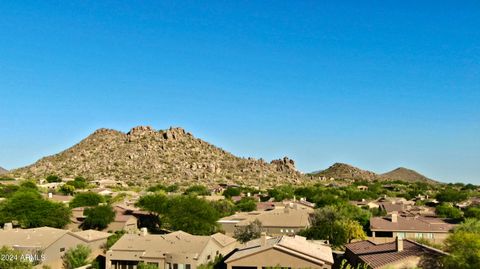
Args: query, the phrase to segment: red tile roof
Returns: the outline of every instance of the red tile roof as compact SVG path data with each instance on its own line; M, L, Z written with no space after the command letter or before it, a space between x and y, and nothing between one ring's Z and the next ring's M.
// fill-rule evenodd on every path
M350 262L355 264L362 263L366 264L372 268L379 268L389 264L397 262L412 257L421 257L426 254L433 255L445 255L445 253L439 250L422 245L407 239L403 239L403 251L396 251L396 241L388 243L379 244L366 240L348 244L346 246L346 255ZM354 262L349 260L353 258Z

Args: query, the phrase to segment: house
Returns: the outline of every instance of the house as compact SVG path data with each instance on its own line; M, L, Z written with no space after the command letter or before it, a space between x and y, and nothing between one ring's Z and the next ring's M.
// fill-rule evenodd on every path
M278 267L285 268L331 268L334 262L331 248L318 242L310 241L303 237L297 236L293 237L283 236L268 238L264 232L260 238L246 243L245 246L235 251L226 258L224 262L227 265L227 269L239 269L274 268Z
M39 184L38 187L42 188L47 189L48 192L55 192L59 190L64 184L65 186L65 182L50 182L52 183L47 183Z
M103 252L102 247L107 242L107 238L112 234L93 230L77 232L72 232L65 230L47 227L24 229L12 229L11 226L6 224L4 230L0 230L0 246L8 246L21 251L27 255L31 255L32 259L35 260L43 265L47 265L53 268L62 268L62 257L68 249L75 247L80 244L88 246L92 251L90 258L95 258Z
M357 185L357 190L362 191L367 191L368 190L368 186L363 185L359 185L358 187Z
M121 181L105 179L101 180L94 180L90 182L101 188L112 187L128 187L128 186L125 182Z
M378 208L380 207L380 205L374 201L370 201L365 199L363 199L359 201L350 201L351 204L356 206L359 207L368 207L369 209Z
M235 249L237 241L232 238L219 233L209 236L198 236L189 234L182 231L178 231L163 235L158 235L148 234L145 227L140 234L126 234L119 239L110 249L106 254L106 269L112 269L129 268L136 269L139 262L143 262L156 265L161 269L194 269L201 265L213 261L219 255L226 255Z
M230 216L224 217L217 222L226 234L232 236L236 230L248 225L256 220L260 221L262 224L262 231L268 233L266 234L271 236L288 235L294 235L300 231L310 226L310 216L315 211L311 208L297 203L292 203L283 206L283 208L279 207L272 210L265 211L240 212Z
M355 242L346 245L345 256L350 265L356 268L364 264L369 268L373 269L390 268L388 269L405 268L440 268L436 265L440 257L446 255L444 252L418 243L408 239L402 239L397 237L395 241L387 243L377 244L371 241L367 240Z
M376 242L387 242L392 240L397 237L401 238L414 239L423 238L439 244L448 237L449 232L457 225L448 221L450 220L435 217L421 216L408 216L400 215L395 212L385 217L374 217L370 219L370 228L372 232L372 240Z

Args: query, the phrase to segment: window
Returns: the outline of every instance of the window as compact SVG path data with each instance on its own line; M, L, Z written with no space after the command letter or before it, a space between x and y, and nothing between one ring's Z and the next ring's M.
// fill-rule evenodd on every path
M208 255L207 258L207 260L210 260L211 259L211 255Z
M424 234L424 237L429 239L433 239L433 233L428 233Z
M178 269L178 264L174 263L173 265L173 269Z
M63 248L60 248L60 252L64 252L65 250L64 246Z
M397 234L398 238L403 239L406 237L406 233L404 232L398 232Z
M283 229L280 229L280 232L283 233Z
M423 238L423 233L415 233L415 238Z
M185 267L185 269L191 269L191 265L190 264L186 264Z

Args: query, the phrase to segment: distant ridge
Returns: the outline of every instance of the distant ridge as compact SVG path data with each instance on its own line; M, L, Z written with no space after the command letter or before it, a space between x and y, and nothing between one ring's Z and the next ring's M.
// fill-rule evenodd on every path
M11 171L12 175L16 177L39 179L54 174L64 177L71 177L82 176L92 179L111 179L124 181L132 185L146 185L159 182L166 184L172 184L176 183L182 185L202 184L211 185L218 183L245 184L251 186L265 187L280 184L295 184L308 179L296 170L294 162L287 157L268 163L261 159L245 158L237 157L222 149L195 137L190 133L181 128L173 128L158 131L148 126L138 126L125 133L110 129L99 129L77 144L70 148L57 154L43 158L31 165Z
M1 167L0 167L0 175L3 174L9 173L7 172L9 171L5 169Z
M310 175L317 177L323 177L328 179L332 178L337 179L344 179L358 181L375 181L373 180L382 181L389 181L398 180L408 182L416 182L439 183L413 170L401 167L393 170L389 172L382 174L378 174L374 172L366 170L361 169L344 163L336 163L326 169L321 171L311 173Z
M382 174L381 173L381 177L387 180L398 180L410 182L428 182L432 183L436 181L425 176L413 170L402 167L399 167L389 172Z

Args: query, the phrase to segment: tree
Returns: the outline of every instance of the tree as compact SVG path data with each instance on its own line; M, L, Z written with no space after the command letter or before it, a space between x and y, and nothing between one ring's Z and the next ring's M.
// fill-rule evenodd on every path
M357 221L353 215L349 215L348 211L341 207L333 206L327 206L316 210L312 222L312 226L309 228L300 232L300 234L310 239L319 239L328 240L334 247L339 247L353 239L363 239L366 237L361 224Z
M294 189L292 186L288 185L284 185L268 190L268 192L269 196L274 198L276 202L277 201L280 202L286 199L292 199L294 196Z
M435 210L437 215L440 217L445 218L460 219L462 216L462 211L459 209L454 207L450 204L446 203L441 203L443 204L438 205Z
M76 189L83 189L87 188L88 184L87 180L84 178L80 176L78 177L77 177L72 181L67 182L66 185L68 185L72 186Z
M240 188L230 187L226 189L225 189L223 193L223 197L224 196L227 198L231 198L233 196L239 196L241 194L241 190Z
M341 225L344 230L345 230L345 234L346 238L349 243L354 239L362 239L362 240L366 239L366 235L362 227L359 222L354 220L348 219L341 221Z
M210 195L210 191L205 186L201 185L193 185L185 190L184 194L188 194L205 195Z
M192 195L167 196L162 193L157 193L153 195L147 195L140 198L136 205L154 214L159 223L161 223L164 228L175 230L182 230L189 233L199 235L209 235L217 230L217 224L216 222L220 217L219 211L214 207L212 203Z
M119 231L115 231L111 236L107 238L107 242L105 246L105 250L109 250L126 232L123 230Z
M88 258L91 253L91 249L87 246L83 245L80 244L75 247L68 250L67 251L62 258L64 267L67 269L72 269L83 266L88 264Z
M26 180L20 183L20 189L27 189L34 190L38 190L38 188L35 182L31 180Z
M96 229L100 230L104 229L113 221L115 217L115 213L113 209L110 205L101 205L90 208L86 208L84 211L84 215L87 216L82 224L82 227L84 230L89 229Z
M446 188L438 193L435 198L440 202L451 202L455 203L456 202L460 202L466 200L468 197L468 193L451 188Z
M221 200L212 202L211 203L211 204L219 214L220 218L221 217L229 216L235 213L235 207L234 203L230 200L226 199Z
M62 194L67 195L73 195L75 191L75 187L71 185L65 184L61 186L59 190Z
M468 207L467 207L464 213L465 218L472 218L479 219L480 221L480 207L476 206L470 206Z
M257 209L257 205L255 200L252 198L248 197L244 197L239 201L237 202L235 206L238 211L247 212L253 211Z
M466 219L462 224L456 227L454 231L445 241L446 250L451 254L444 258L445 269L456 268L463 268L467 269L480 268L480 221L475 219Z
M168 198L163 191L162 193L157 193L152 195L148 195L142 196L136 204L136 206L140 207L143 209L156 214L157 215L161 215L165 213L166 213L167 209Z
M58 228L62 228L69 223L71 212L69 208L62 204L43 199L39 193L33 190L21 190L23 191L18 191L10 198L1 205L0 212L0 223L16 221L24 228L30 228L46 226Z
M46 180L48 183L61 182L62 180L59 176L55 175L50 175L46 177Z
M23 253L21 251L15 250L9 247L5 246L3 246L0 250L0 268L22 269L28 269L33 268L33 264L28 260L19 258L21 257Z
M238 227L235 231L233 237L239 241L239 242L244 243L249 241L260 237L261 235L262 227L262 223L257 219L247 225L242 227Z
M445 240L446 249L451 255L446 256L444 260L445 266L446 269L462 268L467 269L480 268L480 234L462 231L456 231Z
M104 197L96 193L90 192L84 192L82 193L77 193L70 203L69 204L71 208L86 206L96 206L100 203L104 203L105 201Z
M217 221L219 218L219 214L211 204L204 199L200 199L194 196L174 196L168 200L168 206L165 215L166 222L171 229L176 230L180 230L197 235L209 235L215 232L217 228Z

